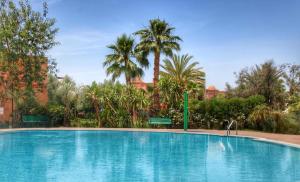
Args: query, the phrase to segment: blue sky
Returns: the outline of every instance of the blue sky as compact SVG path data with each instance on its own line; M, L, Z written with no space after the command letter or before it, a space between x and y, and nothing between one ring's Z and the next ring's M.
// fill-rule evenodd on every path
M59 75L69 75L80 84L87 84L95 80L100 82L107 78L102 63L109 51L106 46L114 42L118 36L124 33L129 34L146 26L149 19L158 18L164 19L176 28L175 34L179 35L183 40L180 53L188 53L194 56L194 60L199 62L207 74L207 85L213 85L222 90L226 82L234 83L235 78L234 73L247 66L261 63L268 59L274 59L277 64L286 63L300 63L300 0L203 0L106 0L48 0L50 16L56 18L59 31L57 38L60 44L48 53L58 61ZM148 82L152 81L154 67L150 66L143 79ZM36 9L41 5L40 0L31 0ZM119 81L125 81L122 76Z

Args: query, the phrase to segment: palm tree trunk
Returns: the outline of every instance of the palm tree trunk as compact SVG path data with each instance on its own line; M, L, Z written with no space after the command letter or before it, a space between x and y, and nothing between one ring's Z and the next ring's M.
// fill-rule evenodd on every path
M131 75L127 72L125 72L126 85L130 85L131 83ZM128 68L128 58L125 58L125 67Z
M154 54L154 70L153 87L153 114L157 115L160 109L160 100L158 84L159 78L160 59L160 53L157 49Z
M131 80L130 76L126 75L125 74L126 80L126 85L130 85L131 84Z

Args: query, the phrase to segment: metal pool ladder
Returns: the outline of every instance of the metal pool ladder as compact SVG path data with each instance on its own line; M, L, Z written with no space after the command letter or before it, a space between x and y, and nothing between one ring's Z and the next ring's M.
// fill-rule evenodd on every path
M230 124L227 126L226 135L229 136L230 134L230 130L233 124L234 122L235 124L236 135L238 135L238 129L237 131L238 126L237 125L237 121L235 120L231 120Z

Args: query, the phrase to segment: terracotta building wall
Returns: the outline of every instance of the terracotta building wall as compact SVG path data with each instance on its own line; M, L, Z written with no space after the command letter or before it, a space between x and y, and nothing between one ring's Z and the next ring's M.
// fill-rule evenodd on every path
M137 77L133 79L132 78L131 83L132 85L139 89L143 89L143 90L147 91L147 83L146 83L139 77Z
M225 94L225 91L221 91L217 89L213 86L210 86L206 89L205 94L205 99L213 99L211 98L215 97L220 94Z
M2 110L0 114L0 122L6 122L10 120L11 116L12 105L10 100L6 99L4 99L0 104L1 110Z
M4 99L0 104L0 110L1 112L1 108L3 108L3 113L0 112L0 117L0 122L6 122L11 120L12 108L12 100L10 99ZM48 101L48 94L47 89L45 86L41 92L36 92L36 98L41 105L46 105Z
M1 101L0 102L0 122L6 122L11 121L12 117L12 100L7 98L5 98ZM46 105L48 102L48 98L47 85L48 79L46 78L43 83L43 86L41 91L38 90L38 85L35 83L33 83L33 87L36 93L36 98L38 102L42 105ZM47 66L47 64L46 63L43 67L43 69L48 69ZM0 85L0 90L3 90L3 85ZM22 88L22 85L21 86Z

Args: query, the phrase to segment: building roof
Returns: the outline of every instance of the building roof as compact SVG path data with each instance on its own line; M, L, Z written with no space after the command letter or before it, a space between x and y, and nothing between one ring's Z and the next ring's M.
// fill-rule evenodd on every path
M132 79L131 78L131 83L144 83L144 81L140 78L142 77L136 77Z
M208 86L207 89L208 90L217 90L215 86L211 85L212 86Z

